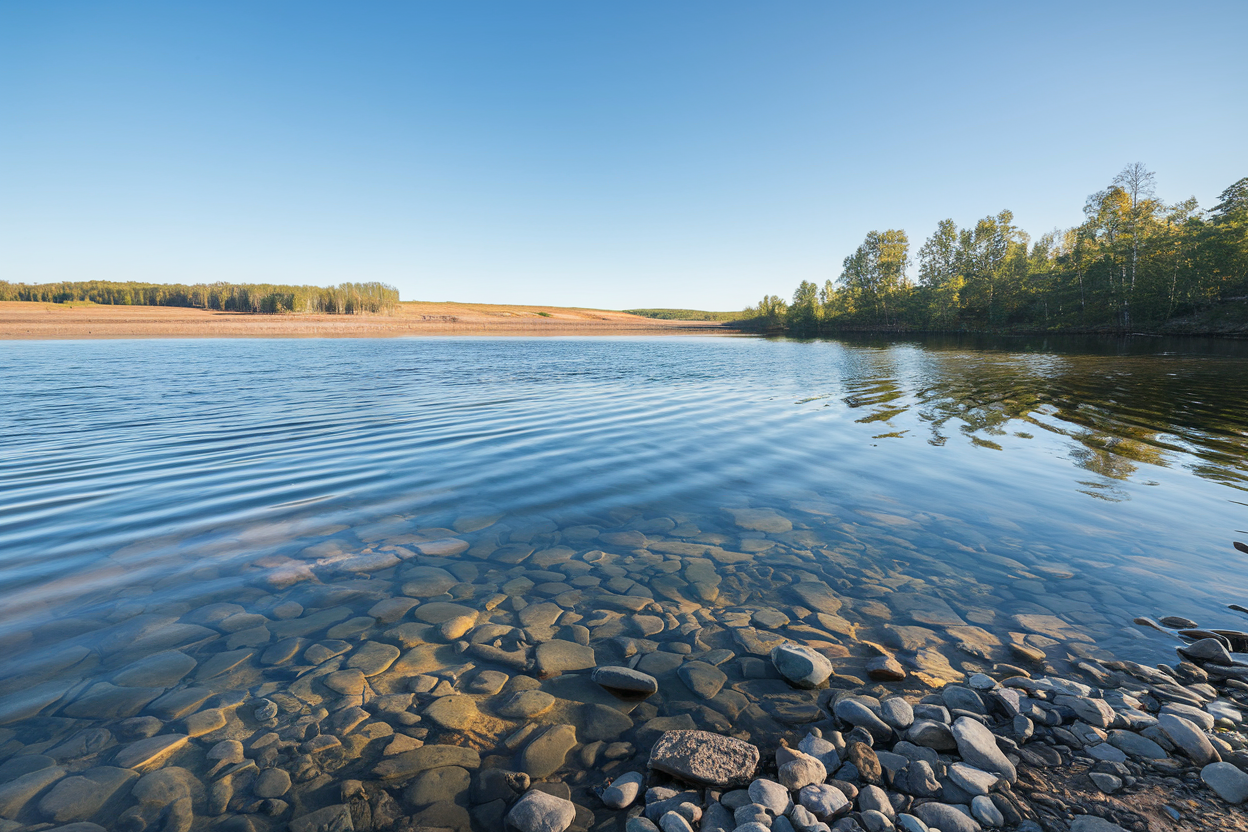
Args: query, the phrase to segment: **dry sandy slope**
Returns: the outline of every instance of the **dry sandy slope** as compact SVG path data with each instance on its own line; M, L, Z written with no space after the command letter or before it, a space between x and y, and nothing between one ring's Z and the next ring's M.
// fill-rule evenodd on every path
M719 323L653 320L620 312L574 308L445 303L406 302L392 315L256 315L171 307L134 307L85 304L51 304L0 301L0 339L160 338L179 337L386 337L424 335L636 335L725 334L732 332Z

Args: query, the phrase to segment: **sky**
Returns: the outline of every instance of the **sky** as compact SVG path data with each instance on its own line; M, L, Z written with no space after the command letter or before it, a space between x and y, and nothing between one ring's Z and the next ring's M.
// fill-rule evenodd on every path
M1132 161L1156 170L1158 195L1169 202L1193 196L1210 209L1223 189L1248 174L1248 2L851 3L714 0L599 2L91 2L0 2L0 280L29 283L68 280L308 283L378 280L397 286L404 300L737 310L810 279L821 286L872 229L905 228L916 250L943 217L965 226L1008 207L1031 236L1079 223L1084 200Z

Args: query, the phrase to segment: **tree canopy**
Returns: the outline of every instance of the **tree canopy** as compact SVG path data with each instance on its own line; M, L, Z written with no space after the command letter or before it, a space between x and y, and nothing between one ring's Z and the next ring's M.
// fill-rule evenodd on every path
M958 330L1044 329L1121 330L1152 326L1248 296L1248 176L1223 190L1214 209L1203 211L1194 198L1168 204L1156 196L1156 176L1143 163L1131 163L1085 201L1080 225L1033 237L1015 224L1012 212L1004 209L960 228L953 219L941 220L913 259L905 230L869 231L861 245L843 261L839 276L819 289L804 280L788 305L772 294L745 312L762 326L802 332L842 328Z

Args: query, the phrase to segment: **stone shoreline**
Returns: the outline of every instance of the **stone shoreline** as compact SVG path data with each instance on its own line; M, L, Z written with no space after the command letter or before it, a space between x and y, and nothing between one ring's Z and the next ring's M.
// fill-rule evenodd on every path
M1186 619L1136 620L1180 644L1180 661L1160 669L1113 659L1051 604L1019 603L1000 617L919 576L917 555L906 576L871 575L852 557L814 546L812 534L769 508L730 508L734 533L705 533L688 520L621 516L610 526L507 526L493 516L464 516L447 527L412 530L409 521L318 543L297 553L246 560L243 585L199 605L161 601L48 624L0 677L0 832L191 832L412 832L655 832L876 832L880 830L1095 832L1248 828L1248 742L1240 731L1248 694L1248 632L1201 629ZM1056 566L1009 563L1019 585L1071 577Z

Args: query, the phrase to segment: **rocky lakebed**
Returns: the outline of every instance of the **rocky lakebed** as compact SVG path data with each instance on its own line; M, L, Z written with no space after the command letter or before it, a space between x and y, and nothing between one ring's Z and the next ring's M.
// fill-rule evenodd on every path
M865 522L815 500L783 506L737 505L710 518L651 509L619 510L556 520L467 513L438 519L398 515L258 557L195 561L177 579L109 594L84 587L73 606L0 640L0 832L189 832L405 832L883 832L1248 830L1248 741L1242 726L1248 699L1248 634L1166 614L1164 592L1129 596L1111 570L1070 567L1017 541L1008 555L983 547L982 534L950 519L900 511ZM1169 661L1145 663L1165 643Z

